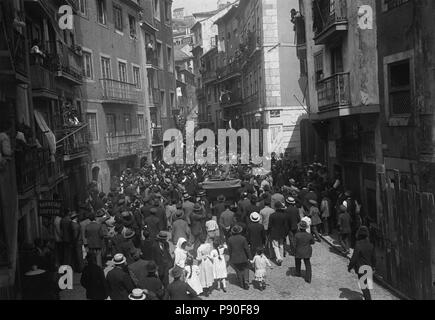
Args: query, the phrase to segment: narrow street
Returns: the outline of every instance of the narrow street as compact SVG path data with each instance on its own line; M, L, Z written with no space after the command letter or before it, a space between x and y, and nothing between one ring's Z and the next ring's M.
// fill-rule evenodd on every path
M203 300L362 300L362 296L359 289L356 274L347 272L347 266L348 260L334 252L325 241L321 243L316 243L313 247L313 256L312 260L313 278L311 284L306 283L303 278L294 277L294 258L287 255L281 267L272 263L272 270L269 270L266 290L262 292L256 289L251 285L249 290L243 290L237 284L237 280L234 270L228 266L228 286L226 294L225 292L214 290L209 297L202 297ZM65 291L61 293L61 300L81 300L85 299L85 291L80 285L80 275L76 274L74 278L74 289L70 291ZM372 292L372 296L373 300L396 300L397 298L387 290L381 287L375 283ZM250 280L253 280L253 272L250 272ZM302 276L304 273L304 268L302 263Z

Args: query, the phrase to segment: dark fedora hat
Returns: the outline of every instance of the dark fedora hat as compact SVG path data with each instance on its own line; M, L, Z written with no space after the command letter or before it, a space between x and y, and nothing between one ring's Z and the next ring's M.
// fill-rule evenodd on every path
M194 212L198 212L203 210L202 209L201 205L197 204L195 204L193 208Z
M146 267L148 273L155 273L157 271L157 267L154 261L152 261L148 263Z
M167 233L166 233L162 231L160 231L156 238L159 240L167 240L168 236Z
M243 229L240 225L234 225L231 230L231 233L234 235L242 233Z

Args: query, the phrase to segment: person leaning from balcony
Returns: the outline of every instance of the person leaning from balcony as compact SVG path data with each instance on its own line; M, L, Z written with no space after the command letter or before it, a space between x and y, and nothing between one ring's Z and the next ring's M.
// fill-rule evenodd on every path
M97 222L96 220L96 216L93 212L88 215L90 222L85 228L85 239L86 239L89 252L92 252L95 256L96 262L98 266L102 267L102 251L104 244L104 240L107 235L107 229L105 225ZM96 212L100 215L105 213L100 210L100 211Z
M83 240L82 236L81 227L78 221L78 214L74 210L71 214L71 223L70 228L71 226L72 240L72 253L73 263L72 267L75 272L81 272L83 268Z
M36 39L34 41L33 39L32 46L30 52L34 58L35 64L42 65L43 63L43 59L46 58L46 55L41 51L40 46L40 41Z
M373 273L376 264L376 260L375 251L374 247L369 240L369 229L365 226L361 226L358 230L356 234L356 242L355 249L352 255L348 268L349 273L353 269L357 274L359 279L364 276L364 272L360 271L360 267L365 266L372 268ZM371 300L370 286L368 286L368 283L364 283L367 287L362 289L363 295L365 300ZM372 281L372 279L369 280Z

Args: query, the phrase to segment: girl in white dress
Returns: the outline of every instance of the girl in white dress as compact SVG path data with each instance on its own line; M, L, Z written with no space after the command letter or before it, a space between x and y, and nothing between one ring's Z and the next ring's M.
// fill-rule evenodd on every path
M214 282L213 269L213 261L211 255L212 247L210 243L204 242L204 236L201 236L202 243L197 250L197 259L199 263L200 273L200 279L202 287L203 287L204 295L207 296L209 295L209 290L212 286Z
M186 260L188 255L186 248L187 243L186 239L185 239L181 237L178 240L176 249L174 251L174 264L182 269L184 269Z
M203 293L203 289L200 280L200 270L198 266L197 265L193 265L194 259L190 256L188 256L185 263L185 282L191 286L199 296L201 294Z
M226 246L221 244L220 241L214 241L213 244L214 248L211 252L211 256L213 260L213 270L214 278L218 283L218 290L221 285L223 291L226 292L227 265L226 264L224 253Z
M264 290L266 287L265 279L267 270L267 265L270 269L272 267L270 262L268 259L264 254L264 250L261 247L257 249L256 254L253 259L254 260L249 261L253 264L254 264L255 274L255 281L259 284L260 290Z

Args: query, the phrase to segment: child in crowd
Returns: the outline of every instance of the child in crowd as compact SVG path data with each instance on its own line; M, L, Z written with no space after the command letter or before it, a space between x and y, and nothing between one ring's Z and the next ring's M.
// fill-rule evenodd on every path
M270 262L264 253L264 249L261 247L259 247L256 252L256 254L253 259L254 260L249 261L254 265L255 273L255 277L254 281L256 281L261 291L265 289L266 287L265 279L266 275L267 267L268 265L271 269L273 267L272 266Z
M224 252L226 248L226 245L221 244L221 242L216 239L213 243L214 248L211 252L211 256L213 261L213 272L215 281L217 281L218 285L218 291L221 286L224 293L226 290L227 266L225 259Z
M194 260L192 256L188 256L185 263L185 282L191 286L195 291L198 295L202 294L203 290L200 280L199 275L200 277L200 270L198 266L197 265L193 265Z

